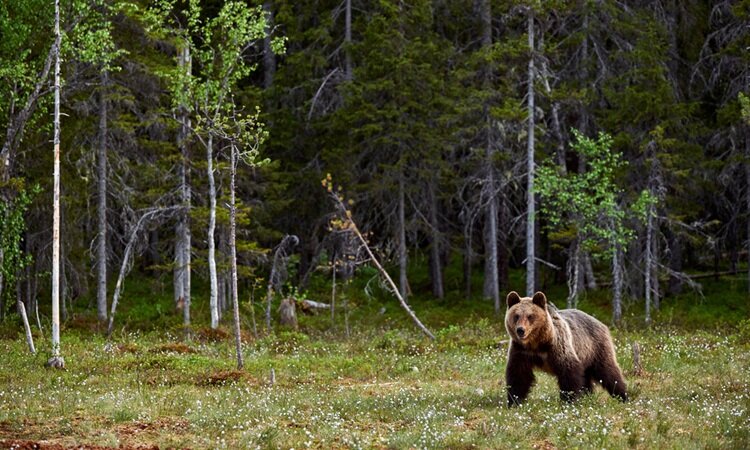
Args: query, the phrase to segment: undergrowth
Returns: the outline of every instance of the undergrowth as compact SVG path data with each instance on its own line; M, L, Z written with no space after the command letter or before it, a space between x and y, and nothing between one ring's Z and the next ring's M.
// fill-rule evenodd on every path
M559 402L555 379L538 373L538 382L525 406L508 410L504 405L503 377L508 340L501 320L487 301L462 299L461 287L449 288L446 301L413 296L410 304L437 336L431 342L414 329L397 306L365 273L343 290L350 300L351 336L346 339L341 310L332 327L329 313L300 317L300 331L276 329L269 334L259 322L259 337L249 332L248 303L243 300L243 350L246 367L241 371L235 370L231 328L227 321L217 332L195 325L188 341L184 337L179 315L172 308L168 290L141 279L130 280L112 342L108 343L90 319L90 312L75 309L62 331L62 351L68 367L62 372L42 368L49 352L48 335L35 330L39 354L29 355L17 322L8 320L0 326L0 443L20 440L71 445L125 446L156 445L162 448L746 448L750 446L750 324L744 283L705 282L703 296L689 293L663 302L652 327L644 327L640 302L627 302L624 326L612 330L620 364L626 373L631 401L623 404L608 397L601 389L573 405ZM607 292L591 293L578 305L608 323ZM634 375L631 344L640 343L644 374ZM304 294L318 301L327 301L323 283ZM207 323L207 309L194 307L194 324ZM550 299L564 307L564 296L551 289ZM198 285L193 304L202 305L204 290ZM512 279L520 287L522 280L516 274ZM371 297L363 294L368 283Z

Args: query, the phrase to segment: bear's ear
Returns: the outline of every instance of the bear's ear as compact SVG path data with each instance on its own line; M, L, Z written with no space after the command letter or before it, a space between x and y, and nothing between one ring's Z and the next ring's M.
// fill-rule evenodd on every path
M546 306L547 300L545 294L541 292L536 292L533 297L532 301L533 303L541 308L546 310Z
M521 301L520 297L518 293L514 291L512 291L507 295L506 300L508 309L509 308L518 303Z

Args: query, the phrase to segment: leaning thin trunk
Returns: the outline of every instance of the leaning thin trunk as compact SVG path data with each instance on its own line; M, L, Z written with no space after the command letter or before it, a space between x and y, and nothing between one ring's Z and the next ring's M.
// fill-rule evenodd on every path
M233 145L231 148L231 164L230 187L230 234L229 239L231 271L231 293L232 297L235 339L236 352L238 369L243 369L243 360L241 344L239 308L237 289L238 285L237 268L236 243L236 211L235 184L237 161L236 149Z
M54 101L54 132L53 145L54 149L53 188L53 218L52 269L52 356L46 364L56 368L64 368L64 362L60 350L60 219L60 87L60 60L61 44L59 0L55 0L55 38Z
M535 163L534 158L534 134L535 128L534 93L534 16L532 11L529 11L528 24L528 41L530 56L528 67L528 85L527 89L528 103L528 129L527 152L527 216L526 239L526 287L527 295L532 295L535 290L535 266L536 262L535 251L535 213L534 180Z
M22 300L22 292L20 279L17 283L17 306L18 312L21 317L25 332L27 344L31 353L36 354L33 338L26 311L26 308Z
M347 213L347 209L343 204L340 199L336 198L337 208L340 213L344 214L344 217L348 217L348 229L355 233L356 236L372 262L383 277L403 308L414 323L425 335L434 341L435 337L424 325L418 318L408 304L393 280L388 273L382 266L371 250L366 240L357 226Z
M107 108L106 90L108 83L108 73L105 69L102 73L100 100L99 133L98 160L98 226L97 259L98 278L97 283L97 318L102 323L107 320L107 256L106 252L107 238L107 218L106 214L107 202Z
M218 287L217 272L215 254L215 238L216 212L216 196L213 165L213 133L209 132L207 143L207 171L209 186L209 219L207 240L208 244L208 255L210 286L210 302L211 328L215 330L218 326L218 311L217 307L218 291Z
M160 208L156 208L143 214L139 219L132 231L125 248L118 277L115 286L113 294L113 299L111 304L107 332L107 337L111 336L113 329L116 310L122 290L124 281L130 266L131 253L136 242L140 229L154 216L158 214L162 214L176 210L182 210L182 205Z

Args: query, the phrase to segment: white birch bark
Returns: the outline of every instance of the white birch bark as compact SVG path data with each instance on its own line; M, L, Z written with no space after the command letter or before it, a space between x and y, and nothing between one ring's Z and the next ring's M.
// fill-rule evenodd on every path
M235 184L237 161L236 148L232 144L231 151L230 200L230 234L229 239L231 271L231 294L232 298L235 340L237 364L239 370L243 369L243 358L241 346L240 321L237 287L238 283L237 270L236 243L236 209Z
M60 224L60 91L61 87L60 74L61 35L60 30L60 9L59 0L55 0L55 53L54 84L54 128L53 149L54 153L53 184L53 231L52 254L52 332L51 336L52 342L52 357L47 361L47 365L56 368L64 368L64 360L61 356L60 345Z
M211 328L215 330L218 326L218 307L217 303L218 295L218 285L215 252L215 240L216 208L216 197L214 176L213 163L213 133L209 131L207 142L207 172L209 184L209 218L207 242L208 244L208 256L210 283L210 304Z
M536 281L535 266L536 262L535 257L535 209L534 186L534 174L535 170L534 151L535 112L534 97L534 16L530 9L528 20L528 41L530 56L528 67L528 90L527 94L528 108L528 129L527 152L527 216L526 239L526 291L528 296L534 295L535 290Z
M29 323L25 305L21 299L21 285L19 280L17 287L17 307L19 314L21 317L25 332L26 339L29 349L32 354L36 354L36 352L31 331L30 325Z
M621 250L619 245L615 243L615 247L613 251L612 261L613 283L613 323L619 325L622 315L622 295L623 281L621 265Z

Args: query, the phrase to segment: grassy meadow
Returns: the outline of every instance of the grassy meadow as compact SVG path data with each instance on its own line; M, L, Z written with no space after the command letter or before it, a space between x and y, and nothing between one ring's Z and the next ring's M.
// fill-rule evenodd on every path
M416 312L437 335L436 341L427 341L409 323L396 304L370 278L360 277L343 290L349 307L350 337L345 336L343 311L339 309L333 329L328 314L300 317L300 331L278 330L267 334L260 322L261 308L256 304L259 337L253 336L247 299L243 300L245 370L236 371L229 322L216 332L205 328L207 309L200 294L194 297L195 326L191 340L185 341L170 299L170 283L135 278L129 281L111 344L107 345L91 315L77 308L62 330L62 349L66 371L43 368L49 353L49 327L42 336L34 326L38 355L28 353L19 323L9 318L0 327L0 443L2 448L71 448L348 448L675 448L750 448L750 328L747 286L741 277L704 282L704 297L691 293L665 300L652 328L642 325L641 303L628 303L623 326L613 331L619 362L626 374L631 400L624 404L609 398L602 389L572 405L559 402L555 379L540 373L528 402L520 408L506 409L503 385L507 337L489 302L459 300L458 288L443 302L417 297L411 302ZM582 300L580 307L608 323L607 293L601 290ZM631 346L635 341L641 345L644 374L634 375ZM547 289L551 300L564 307L562 287ZM311 288L310 297L327 302L322 285Z

